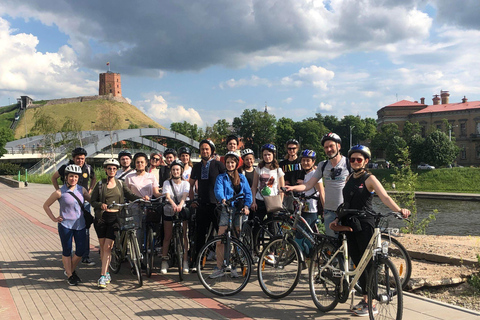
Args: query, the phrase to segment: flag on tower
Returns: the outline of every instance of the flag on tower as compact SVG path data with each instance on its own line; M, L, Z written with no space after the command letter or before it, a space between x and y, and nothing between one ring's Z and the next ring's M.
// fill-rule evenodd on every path
M110 64L111 63L107 62L106 65L109 66Z

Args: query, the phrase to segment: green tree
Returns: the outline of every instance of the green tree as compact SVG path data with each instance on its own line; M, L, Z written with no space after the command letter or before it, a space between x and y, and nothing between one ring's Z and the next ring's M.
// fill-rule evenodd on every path
M399 136L394 136L392 140L390 142L386 147L385 151L386 155L386 158L395 163L397 163L397 156L401 151L403 149L408 146L407 145L407 144L403 138Z
M412 138L416 135L420 135L421 131L421 128L419 123L418 122L412 123L408 121L406 121L402 132L402 136L409 146Z
M288 140L293 138L298 139L295 130L294 125L295 127L295 123L292 119L283 117L277 121L276 130L276 137L275 141L279 151L279 156L281 156L283 152L285 152L284 148L283 147Z
M6 143L14 140L14 136L13 132L9 128L3 127L1 128L0 129L0 157L2 156L8 152L5 148Z
M453 141L450 141L448 136L443 132L437 130L430 133L426 138L424 144L424 150L425 162L438 167L445 166L454 162L460 151Z
M96 122L96 126L97 130L109 131L109 133L111 144L111 154L112 158L114 157L113 152L113 131L120 128L120 119L116 112L115 114L114 105L111 103L106 103L99 117Z
M50 158L54 159L56 155L56 149L55 140L56 134L59 130L58 129L57 123L52 116L48 115L43 108L40 108L35 111L34 115L35 121L34 125L30 131L36 135L44 135L41 151L44 153L48 154Z
M316 157L320 159L323 149L321 142L323 135L327 130L323 124L317 121L313 120L305 120L295 123L295 135L301 143L301 150L308 149L313 150L318 153L321 153Z
M220 119L213 125L212 129L212 133L211 137L210 137L215 144L216 146L216 152L219 154L225 154L227 150L226 146L224 142L227 136L231 134L232 132L230 128L230 124L224 119Z
M78 140L80 146L82 146L82 143L80 134L82 130L81 125L81 124L78 120L71 117L67 117L60 131L60 133L62 136L62 143L64 144L68 144L72 142L76 142ZM72 150L66 150L68 151L66 152L70 151Z
M340 122L336 116L330 115L328 115L323 118L323 122L326 127L327 127L329 132L336 132L340 124Z
M416 134L411 137L409 144L409 148L410 152L411 160L413 164L418 165L420 162L425 161L425 153L424 146L425 140L420 134Z
M198 128L197 124L191 124L185 121L181 122L175 122L171 123L170 128L170 130L177 132L186 136L196 141L200 141L203 137L203 130L200 128Z
M395 136L401 136L401 133L398 128L398 125L394 123L389 123L380 127L380 129L372 140L371 143L371 149L376 158L380 156L385 152L387 147ZM386 160L394 160L388 158Z

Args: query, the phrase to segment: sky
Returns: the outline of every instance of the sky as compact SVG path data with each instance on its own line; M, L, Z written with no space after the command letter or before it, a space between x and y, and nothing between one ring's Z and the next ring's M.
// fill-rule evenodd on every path
M98 94L98 74L107 71L109 61L111 70L122 75L122 96L166 128L173 122L186 121L204 127L222 118L230 122L246 109L268 110L278 118L288 117L298 121L319 113L340 118L346 115L377 118L376 112L384 106L403 100L418 101L424 96L427 104L432 104L432 96L446 90L450 91L450 102L460 102L465 95L470 101L480 101L480 2L476 0L242 0L178 0L174 1L156 0L129 1L121 0L1 0L0 5L0 105L6 105L25 94L36 100L83 96Z

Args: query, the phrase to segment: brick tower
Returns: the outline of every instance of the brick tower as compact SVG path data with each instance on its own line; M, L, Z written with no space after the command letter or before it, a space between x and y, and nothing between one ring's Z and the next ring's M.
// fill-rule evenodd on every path
M118 73L114 73L110 71L109 71L105 73L101 73L99 76L99 95L107 95L111 94L111 95L120 97L122 96L121 85L121 75Z

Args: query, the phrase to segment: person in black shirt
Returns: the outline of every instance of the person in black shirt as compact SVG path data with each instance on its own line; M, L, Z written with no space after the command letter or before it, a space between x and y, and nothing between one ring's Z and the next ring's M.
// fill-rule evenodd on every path
M159 178L158 176L159 182L159 187L161 188L163 187L163 183L170 178L170 166L175 159L176 161L177 154L176 150L171 148L169 148L164 151L164 158L165 166L161 166L159 169Z
M285 146L287 150L287 153L284 160L279 163L280 167L285 174L284 178L286 186L294 186L303 183L304 175L305 175L301 167L301 160L297 155L299 148L299 142L295 139L291 139L286 142ZM290 196L285 196L284 200L284 204L290 212L293 212L293 198Z
M191 175L189 180L190 184L190 191L189 198L194 200L194 187L196 182L198 182L198 200L192 203L192 208L197 208L196 223L196 252L198 253L205 243L205 239L211 222L217 231L218 229L218 223L215 211L217 201L214 192L214 188L217 176L222 173L227 172L223 163L212 158L212 155L215 150L215 145L211 140L207 139L201 141L199 145L201 158L201 162L197 163L193 166Z
M255 168L254 165L255 159L253 150L249 149L245 149L241 151L241 156L243 160L243 163L238 170L239 173L244 174L247 179L248 182L250 187L252 187L254 175Z

